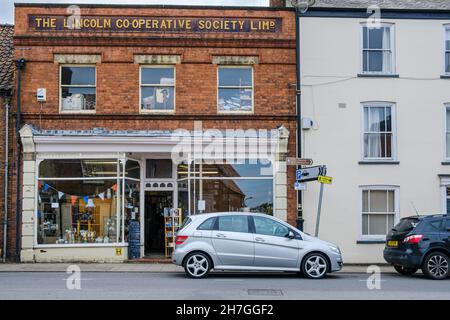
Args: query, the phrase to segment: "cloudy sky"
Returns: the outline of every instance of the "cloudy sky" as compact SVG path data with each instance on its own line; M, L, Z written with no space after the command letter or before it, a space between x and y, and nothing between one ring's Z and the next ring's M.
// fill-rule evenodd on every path
M78 0L74 1L66 0L0 0L1 5L0 14L0 23L5 23L14 24L14 2L37 3L96 3L119 4L152 4L185 5L236 5L257 6L264 6L268 4L269 0L191 0L187 1L179 0L111 0Z

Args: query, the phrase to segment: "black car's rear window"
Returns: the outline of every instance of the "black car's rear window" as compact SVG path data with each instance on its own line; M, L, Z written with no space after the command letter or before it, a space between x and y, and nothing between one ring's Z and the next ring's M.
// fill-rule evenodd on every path
M405 219L401 219L399 223L393 228L393 231L398 232L408 232L412 230L417 226L420 221L419 219L413 218L403 218Z

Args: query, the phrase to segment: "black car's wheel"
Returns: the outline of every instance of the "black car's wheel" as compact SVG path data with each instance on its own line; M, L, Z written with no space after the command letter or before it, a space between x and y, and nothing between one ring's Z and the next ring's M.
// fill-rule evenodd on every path
M431 279L437 280L441 280L447 278L450 272L450 258L446 254L439 252L433 252L426 257L423 263L422 270L425 275Z
M410 276L411 275L415 274L417 272L418 268L408 268L400 266L394 266L394 268L399 274L406 275Z
M185 261L184 266L185 271L188 277L197 279L206 277L210 270L212 265L209 258L206 254L199 252L195 252L188 255Z
M320 279L326 276L329 269L329 263L327 258L323 254L319 253L311 253L306 256L303 260L301 268L302 273L306 278L315 279Z

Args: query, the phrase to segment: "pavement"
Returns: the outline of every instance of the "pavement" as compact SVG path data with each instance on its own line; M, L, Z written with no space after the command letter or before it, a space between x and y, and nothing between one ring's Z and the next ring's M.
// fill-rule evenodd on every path
M183 268L170 263L24 263L18 264L8 263L0 264L0 272L66 272L67 268L72 265L76 265L80 267L81 271L90 272L122 272L126 273L133 272L167 272L171 273L176 272L184 272ZM344 265L344 266L340 273L362 273L366 274L368 265ZM388 265L379 265L381 273L396 273L392 267Z
M0 301L17 299L38 300L129 300L196 300L201 305L202 301L227 299L240 301L247 300L346 300L350 299L381 300L450 300L449 279L438 281L428 280L420 273L411 277L390 273L383 273L378 277L374 278L368 274L343 272L331 274L320 280L309 280L292 273L258 273L214 272L204 279L189 279L181 272L138 272L135 268L133 272L92 272L82 271L77 284L72 275L60 271L50 272L0 272ZM146 268L146 266L132 266L136 268Z

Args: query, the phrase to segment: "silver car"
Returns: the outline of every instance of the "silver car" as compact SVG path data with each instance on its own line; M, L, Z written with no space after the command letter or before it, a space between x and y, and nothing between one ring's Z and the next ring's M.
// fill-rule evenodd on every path
M341 252L337 246L306 234L278 219L264 214L233 212L192 215L186 219L182 227L177 234L172 260L177 265L183 266L187 275L193 278L204 278L211 269L219 270L250 271L279 271L300 272L308 278L318 279L324 277L327 273L341 270L343 263Z

